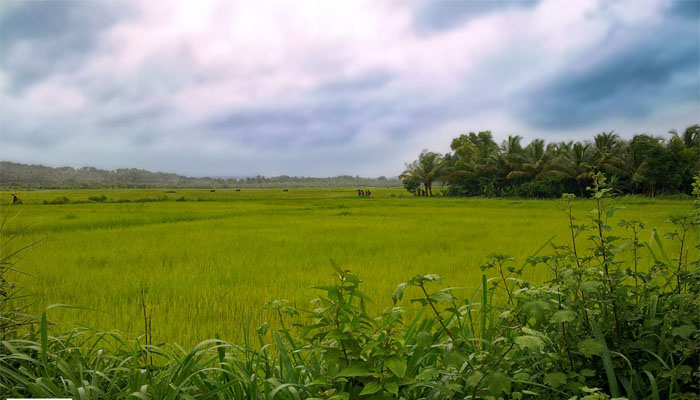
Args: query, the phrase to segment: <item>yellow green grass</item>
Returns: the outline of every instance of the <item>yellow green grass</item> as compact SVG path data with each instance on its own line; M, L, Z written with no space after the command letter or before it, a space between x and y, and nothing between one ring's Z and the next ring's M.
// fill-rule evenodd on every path
M254 325L273 318L261 308L266 300L287 299L304 309L315 292L308 287L332 280L330 258L342 268L354 270L367 282L364 291L376 300L375 310L391 305L390 296L397 284L418 273L436 273L444 276L448 285L474 289L480 284L482 262L492 253L502 253L523 260L554 235L558 244L570 241L562 200L533 200L454 198L417 198L397 189L375 189L371 198L359 198L353 189L255 190L174 190L50 190L19 193L24 204L9 207L10 192L1 192L3 214L9 215L10 232L22 230L20 236L2 247L3 254L37 240L42 241L25 253L18 268L31 275L16 276L28 293L34 293L32 309L38 312L50 304L61 303L93 308L101 311L50 310L50 318L57 321L72 321L102 330L118 329L135 335L142 333L143 323L139 302L141 286L147 291L147 304L152 307L154 343L174 342L188 346L219 334L225 339L238 340L247 314ZM671 227L664 223L669 215L691 211L692 202L631 198L612 200L613 205L626 208L618 211L614 220L638 218L665 234ZM575 215L586 223L594 206L591 200L575 201ZM527 275L537 281L549 278L543 270L531 270ZM63 197L80 204L42 204ZM88 198L105 195L109 203L87 203ZM675 258L676 247L665 249ZM642 239L649 239L650 229L645 230ZM695 231L690 239L695 245L698 235ZM581 248L589 246L582 236Z

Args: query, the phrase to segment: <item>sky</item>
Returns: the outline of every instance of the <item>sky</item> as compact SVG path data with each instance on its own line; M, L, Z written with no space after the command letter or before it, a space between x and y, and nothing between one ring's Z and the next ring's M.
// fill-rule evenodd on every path
M640 132L659 135L700 122L700 0L543 0L535 1L407 0L183 1L153 0L0 0L0 160L57 166L92 166L105 169L130 167L200 176L299 175L320 177L337 175L396 176L423 148L446 153L452 138L471 131L491 130L499 143L511 134L554 141L591 139L597 133L613 130L624 138Z

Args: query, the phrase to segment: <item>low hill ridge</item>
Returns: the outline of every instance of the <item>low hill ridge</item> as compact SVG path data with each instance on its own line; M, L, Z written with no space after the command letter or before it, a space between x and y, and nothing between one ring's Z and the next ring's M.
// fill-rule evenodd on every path
M91 167L74 168L70 167L52 167L0 161L0 188L45 189L98 188L242 188L345 187L401 187L401 182L396 178L367 178L345 175L321 178L311 177L282 176L268 177L260 176L241 178L190 177L172 173L147 171L142 169L129 168L112 170L104 170Z

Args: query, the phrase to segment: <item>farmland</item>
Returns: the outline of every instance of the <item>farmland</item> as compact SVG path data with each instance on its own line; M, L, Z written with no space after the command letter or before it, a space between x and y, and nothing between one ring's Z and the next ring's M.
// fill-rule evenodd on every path
M9 207L10 192L1 192L3 214L7 214L10 231L23 233L1 249L5 253L38 240L42 240L24 254L18 268L28 274L15 277L34 296L32 309L38 313L53 303L76 305L98 310L51 310L49 316L69 328L73 323L106 330L116 329L138 336L143 328L140 305L140 292L143 287L153 315L154 342L174 342L189 346L218 334L227 339L238 340L247 314L254 325L274 318L261 308L268 299L288 299L298 307L306 309L315 292L307 288L333 280L329 262L332 258L341 268L355 270L366 283L364 291L375 300L375 311L391 305L390 295L397 284L418 273L436 273L444 276L449 285L475 289L483 275L480 267L490 253L503 253L522 260L554 235L556 242L565 243L569 231L561 200L531 200L468 198L414 197L399 189L375 189L371 197L360 197L351 189L245 190L77 190L47 190L20 193L23 205ZM647 241L651 227L658 227L661 234L671 229L664 223L669 215L691 211L692 202L638 198L612 199L611 203L619 209L615 220L637 218L645 221L647 228L641 237ZM575 201L575 216L586 221L593 206L590 200ZM525 276L537 282L550 277L545 270L527 270ZM580 238L582 248L586 248L586 233ZM697 258L696 249L691 247L690 259ZM697 244L696 230L689 240Z

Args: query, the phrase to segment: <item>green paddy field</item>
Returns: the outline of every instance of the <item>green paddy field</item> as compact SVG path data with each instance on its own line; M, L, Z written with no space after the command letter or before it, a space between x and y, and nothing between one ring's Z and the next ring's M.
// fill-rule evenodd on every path
M274 319L261 308L268 299L287 299L303 309L314 296L313 285L331 282L331 258L342 268L358 271L365 282L365 292L375 299L375 309L391 306L391 294L397 284L418 273L436 273L444 276L447 284L469 291L477 287L483 274L480 268L488 255L501 252L522 261L553 236L560 245L570 239L562 200L525 200L472 198L414 197L399 189L373 189L372 198L360 197L351 189L233 190L52 190L19 192L23 205L9 205L10 192L0 192L2 212L7 218L2 254L41 240L26 252L16 267L27 275L15 275L27 293L33 293L31 310L37 312L57 303L87 307L98 311L50 309L49 318L67 325L79 324L101 330L119 330L135 336L142 333L143 323L139 291L144 287L151 312L154 343L173 342L189 346L220 333L224 339L238 340L248 315L254 328L261 321ZM665 221L669 215L691 211L692 202L623 197L610 202L619 209L614 220L636 218L646 221L647 228L641 237L647 241L654 226L663 234L671 229ZM576 217L589 222L592 200L575 201ZM549 278L544 270L531 270L527 274L536 281ZM676 257L677 248L669 247L667 251ZM590 246L582 235L581 248ZM691 241L697 244L698 234L694 231ZM21 233L8 243L11 233ZM620 237L627 234L619 227Z

